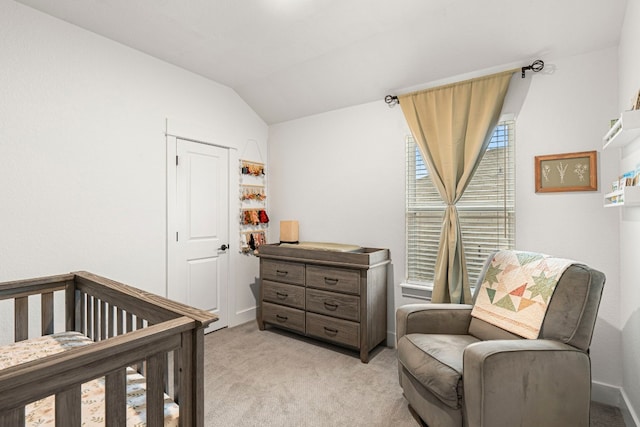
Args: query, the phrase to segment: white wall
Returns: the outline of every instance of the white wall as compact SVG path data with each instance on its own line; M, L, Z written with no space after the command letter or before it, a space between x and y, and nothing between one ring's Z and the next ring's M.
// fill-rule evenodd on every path
M640 242L640 208L623 208L619 213L621 218L620 225L620 318L622 334L623 389L627 403L635 412L635 424L640 425L640 357L640 288L637 281L640 276L640 265L638 261L638 242ZM640 0L628 0L626 16L622 31L619 49L619 111L628 110L640 87L640 15ZM622 173L635 168L640 162L640 141L637 141L622 150L618 149L613 151L621 151L621 164L615 171Z
M165 117L178 118L206 125L241 151L252 138L265 154L267 126L232 90L8 0L0 0L0 197L0 281L86 269L163 295L165 291L166 190L165 183ZM545 61L554 73L535 75L517 125L517 246L523 249L540 250L585 261L605 272L608 278L592 347L593 380L612 385L623 384L634 407L640 408L640 342L640 323L635 242L640 234L639 215L627 210L620 225L620 252L618 246L618 211L602 209L602 194L620 170L640 162L638 152L626 153L620 168L616 152L599 153L600 190L595 193L536 195L533 190L533 159L535 155L599 149L608 124L640 86L638 50L640 11L638 0L630 0L620 50L620 87L618 91L615 48L575 57ZM393 261L390 286L389 331L394 331L393 309L408 300L401 298L398 285L404 278L404 138L408 132L400 108L390 109L380 101L275 125L269 129L268 182L271 241L278 241L278 222L282 219L299 219L301 239L345 242L390 249ZM230 309L237 318L252 318L257 259L236 256L235 306ZM620 286L617 258L622 258Z
M9 0L0 0L0 191L0 281L81 270L88 270L163 295L166 284L166 165L165 118L170 117L201 124L215 130L216 136L242 151L249 139L257 140L266 154L267 125L231 89L175 67ZM255 308L255 299L249 286L257 273L257 261L237 256L237 283L232 284L237 306L231 308L232 313ZM238 239L232 235L232 243L237 251Z
M405 135L409 134L400 108L389 109L381 99L375 102L270 126L269 131L270 188L272 217L271 240L278 241L278 221L282 219L299 219L301 240L334 241L391 249L393 274L389 293L388 332L393 334L395 308L409 300L401 297L399 285L405 278L404 202ZM518 118L516 132L517 192L516 196L517 245L519 249L537 250L581 260L605 272L608 279L592 347L593 379L606 384L620 385L620 334L618 316L618 242L616 213L603 208L602 184L598 192L539 195L534 193L534 155L599 150L610 119L616 116L616 50L612 48L585 55L548 61L547 73L533 76L528 96ZM603 174L614 176L615 156L599 153L599 166Z
M269 126L269 188L272 195L270 202L271 218L270 241L279 241L279 220L295 219L299 221L299 240L304 241L317 241L355 244L366 247L389 249L392 260L388 291L390 306L388 313L389 330L393 330L394 320L393 302L401 296L399 287L390 285L400 283L404 278L405 251L404 190L405 137L409 132L400 108L389 109L385 103L380 101Z
M610 191L610 183L617 174L616 155L610 151L602 151L602 137L609 128L609 119L617 117L617 59L616 48L585 55L548 61L548 70L553 74L541 74L533 80L528 96L518 119L516 136L517 188L516 244L520 248L532 249L582 261L604 272L607 277L591 348L594 381L617 386L621 385L621 373L619 364L620 354L618 235L617 211L603 208L603 194ZM552 193L535 194L534 189L534 157L538 155L586 151L598 150L598 192Z

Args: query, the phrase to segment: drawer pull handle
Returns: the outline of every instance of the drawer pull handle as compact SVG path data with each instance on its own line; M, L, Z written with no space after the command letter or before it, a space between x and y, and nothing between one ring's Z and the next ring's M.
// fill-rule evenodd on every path
M329 302L324 302L324 305L327 310L335 311L338 307L338 304L328 303Z
M329 328L325 326L324 329L326 333L334 336L338 334L339 331L337 329Z
M277 291L276 294L279 299L283 299L283 300L287 298L289 294Z
M334 285L338 283L339 279L334 278L324 277L324 279L325 283L330 285Z
M286 276L288 273L288 271L282 270L276 270L276 274L279 276Z
M279 314L276 314L276 318L280 321L282 322L286 322L288 319L288 317L287 316L283 316Z

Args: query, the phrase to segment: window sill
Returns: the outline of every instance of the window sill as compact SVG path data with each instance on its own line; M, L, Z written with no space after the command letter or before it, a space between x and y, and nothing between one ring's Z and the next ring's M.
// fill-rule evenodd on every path
M432 284L418 285L419 284L404 283L404 282L400 284L403 297L411 298L426 301L431 301L431 297L433 288Z
M433 287L433 283L425 284L417 284L402 282L404 283L400 283L401 291L403 297L417 299L431 302ZM475 293L475 285L470 290L472 297Z

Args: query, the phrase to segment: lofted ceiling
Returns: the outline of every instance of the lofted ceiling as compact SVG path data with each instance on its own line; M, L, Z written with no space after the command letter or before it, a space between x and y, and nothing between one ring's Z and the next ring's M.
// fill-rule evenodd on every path
M396 93L450 77L507 64L526 65L538 58L545 60L597 50L617 45L626 7L626 0L163 0L15 0L43 12L233 88L268 124L272 124L383 98L387 93Z

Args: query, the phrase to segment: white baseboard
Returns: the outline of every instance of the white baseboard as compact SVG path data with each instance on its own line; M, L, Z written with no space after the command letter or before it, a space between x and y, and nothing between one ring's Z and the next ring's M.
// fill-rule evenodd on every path
M638 417L628 399L624 390L619 387L594 381L592 383L592 400L619 408L623 416L626 427L640 427L640 422Z
M620 406L621 411L623 415L624 420L626 427L640 427L640 419L634 410L632 405L631 405L627 396L623 389L621 391L622 399L624 404Z
M395 348L396 346L396 336L395 331L387 331L386 346L391 348Z
M634 410L630 403L626 393L622 389L622 399L625 404L620 406L620 411L622 411L622 415L624 418L624 422L625 426L630 427L640 427L640 419Z
M229 321L229 326L232 327L240 325L246 323L250 321L256 321L256 307L250 307L252 308L245 309L237 312L232 316L230 316Z
M618 387L603 383L592 381L592 389L591 396L592 400L605 404L612 406L620 407L621 399L621 389Z

